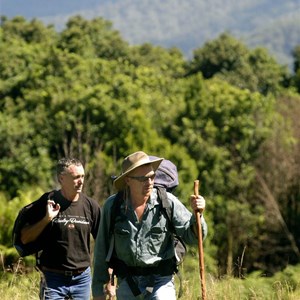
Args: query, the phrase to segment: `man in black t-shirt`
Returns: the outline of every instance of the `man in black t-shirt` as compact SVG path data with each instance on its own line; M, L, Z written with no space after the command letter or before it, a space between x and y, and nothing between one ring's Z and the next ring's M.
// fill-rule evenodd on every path
M60 160L57 165L57 177L62 189L52 192L46 193L41 197L46 201L40 201L39 207L36 208L36 213L28 223L21 231L21 240L24 245L35 240L42 235L46 235L46 242L39 260L39 267L43 273L43 277L41 283L41 289L40 298L46 300L59 299L90 300L90 294L91 277L90 262L90 234L95 240L98 230L101 213L99 204L94 200L82 193L85 173L82 163L78 159L65 158Z

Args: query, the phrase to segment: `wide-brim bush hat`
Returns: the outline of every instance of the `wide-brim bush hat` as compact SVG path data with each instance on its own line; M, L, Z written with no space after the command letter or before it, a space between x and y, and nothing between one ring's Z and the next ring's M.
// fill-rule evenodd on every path
M154 172L155 171L156 171L163 159L164 158L159 158L151 160L149 156L144 152L143 151L139 151L129 155L123 160L122 167L122 173L114 180L114 184L115 188L119 191L123 190L126 186L125 181L125 177L131 172L137 168L144 165L151 164Z

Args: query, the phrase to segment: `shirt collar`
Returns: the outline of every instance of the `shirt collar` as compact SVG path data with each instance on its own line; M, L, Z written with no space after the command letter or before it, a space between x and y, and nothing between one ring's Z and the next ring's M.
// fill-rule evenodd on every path
M157 193L157 189L155 188L153 188L152 192L149 199L147 203L150 210L151 209L153 208L157 205L159 205L158 197Z

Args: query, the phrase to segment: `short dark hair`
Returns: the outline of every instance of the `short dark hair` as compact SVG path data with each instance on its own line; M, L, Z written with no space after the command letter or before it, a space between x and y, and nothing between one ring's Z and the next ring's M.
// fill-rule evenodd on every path
M66 173L67 170L70 165L81 166L83 165L81 161L79 159L73 158L62 158L58 161L57 166L57 177L61 174Z

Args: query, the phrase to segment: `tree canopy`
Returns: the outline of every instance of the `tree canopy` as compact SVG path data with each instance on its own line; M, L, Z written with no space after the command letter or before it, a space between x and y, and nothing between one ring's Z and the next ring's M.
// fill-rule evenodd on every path
M113 30L111 23L101 18L86 20L79 16L70 18L63 32L56 32L53 26L46 26L38 20L28 21L21 17L10 19L2 18L0 30L0 120L0 201L8 203L2 228L11 228L6 221L12 219L12 207L32 198L32 193L22 191L35 190L37 198L40 191L58 186L54 177L54 167L58 158L65 156L75 156L82 160L86 169L85 191L101 203L113 192L111 176L119 174L122 159L131 152L139 150L169 159L177 165L180 183L176 193L187 206L193 180L200 179L200 191L207 199L207 217L210 233L205 245L209 254L222 273L236 273L235 262L247 247L243 265L249 271L257 269L274 271L287 265L288 261L299 262L299 241L295 238L299 233L299 122L298 113L300 109L299 82L299 49L295 48L295 74L290 74L271 57L265 49L250 50L240 41L225 33L195 50L193 58L188 62L177 48L166 49L148 44L133 46L126 42L117 31ZM272 253L265 250L265 242L274 245ZM7 245L7 235L0 235L0 243ZM278 226L274 226L274 214L278 217ZM276 257L276 264L270 266L271 259ZM279 241L275 235L283 236ZM286 250L283 258L282 249Z

